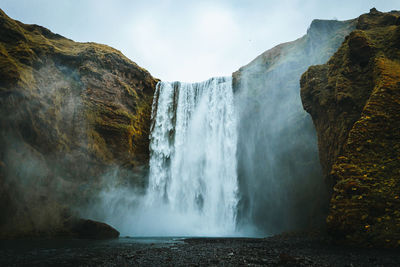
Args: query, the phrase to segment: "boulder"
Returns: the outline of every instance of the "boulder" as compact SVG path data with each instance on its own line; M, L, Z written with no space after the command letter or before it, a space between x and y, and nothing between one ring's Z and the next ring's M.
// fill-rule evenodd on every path
M107 224L100 222L87 219L78 219L71 224L70 230L73 236L84 239L111 239L118 238L120 234L116 229Z

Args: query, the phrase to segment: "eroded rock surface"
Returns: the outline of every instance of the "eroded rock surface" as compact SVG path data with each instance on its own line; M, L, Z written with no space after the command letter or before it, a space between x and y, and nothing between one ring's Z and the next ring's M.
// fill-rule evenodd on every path
M109 182L129 184L140 187L145 185L144 175L148 164L149 154L149 139L151 107L154 90L157 81L146 71L127 58L120 52L108 46L94 43L78 43L63 37L37 25L26 25L10 18L0 9L0 211L0 235L41 235L45 232L51 234L59 231L67 217L70 207L84 205L96 191ZM110 181L116 177L122 177L121 181ZM117 171L118 175L108 175Z
M301 80L301 94L304 108L311 114L318 133L319 149L321 162L325 176L334 185L327 222L330 232L336 237L358 245L395 247L400 245L400 39L399 12L382 13L373 9L369 13L359 17L356 30L352 32L332 58L324 65L310 67Z

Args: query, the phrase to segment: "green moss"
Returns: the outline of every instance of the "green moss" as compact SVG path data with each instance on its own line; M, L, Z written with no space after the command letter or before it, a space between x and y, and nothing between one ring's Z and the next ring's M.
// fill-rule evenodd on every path
M400 245L400 203L399 199L400 185L400 100L400 52L398 27L390 23L396 21L400 14L394 13L390 14L378 12L361 16L358 21L357 30L351 33L334 56L323 66L310 68L302 77L302 99L312 116L319 135L320 157L326 165L326 174L334 184L327 224L330 231L339 240L343 240L348 243L366 246L396 247Z
M4 232L4 225L16 225L10 230L10 234L29 235L45 230L34 221L30 226L25 223L41 219L34 214L57 213L61 209L57 203L63 203L68 206L77 206L86 204L95 196L102 187L102 176L111 168L118 166L125 174L118 174L121 183L139 187L143 186L145 177L140 167L148 166L148 137L152 99L157 80L146 71L127 58L119 51L108 46L94 43L78 43L63 37L37 25L28 25L12 20L0 10L0 117L0 145L3 149L0 154L0 162L7 162L0 166L0 192L4 180L7 184L7 194L3 194L10 212L5 220L0 226L0 232ZM43 188L36 189L28 196L20 187L19 167L13 169L7 164L8 150L29 155L24 149L32 150L43 159L43 167L49 172L45 175L27 171L23 178L27 181L43 180ZM42 192L54 193L53 198L47 198L38 204L31 199L42 199ZM25 157L19 164L23 165L35 160ZM48 223L49 231L53 231L54 227ZM39 206L44 208L40 212L36 210ZM20 144L23 149L17 149Z

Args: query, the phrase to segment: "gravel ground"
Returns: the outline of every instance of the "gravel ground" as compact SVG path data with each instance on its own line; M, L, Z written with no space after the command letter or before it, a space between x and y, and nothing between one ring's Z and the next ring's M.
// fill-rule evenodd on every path
M324 238L306 235L281 235L264 239L248 238L195 238L187 239L165 238L142 239L134 238L121 238L117 240L101 241L79 240L30 240L0 241L0 266L350 266L400 266L400 250L355 248L332 245Z

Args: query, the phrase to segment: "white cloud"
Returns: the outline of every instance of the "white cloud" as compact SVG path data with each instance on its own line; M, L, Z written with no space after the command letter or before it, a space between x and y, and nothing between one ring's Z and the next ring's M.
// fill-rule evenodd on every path
M107 44L118 49L141 66L149 70L153 76L166 80L180 80L187 81L204 80L213 76L229 75L241 66L246 64L262 52L280 43L293 40L303 35L314 18L330 19L334 18L347 19L356 17L375 6L378 10L387 11L400 8L400 0L356 0L352 1L340 0L332 1L302 0L205 0L201 1L187 0L164 0L132 1L122 0L108 1L102 0L62 1L40 0L35 1L21 0L2 0L1 8L12 17L27 23L39 24L76 41L93 41Z

